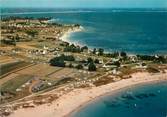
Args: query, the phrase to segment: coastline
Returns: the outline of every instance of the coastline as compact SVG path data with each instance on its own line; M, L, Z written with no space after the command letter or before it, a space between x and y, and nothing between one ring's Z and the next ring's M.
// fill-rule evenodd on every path
M63 32L65 33L61 35L63 36L60 37L60 40L64 42L69 42L67 43L72 44L82 46L81 44L70 41L69 38L72 33L80 32L84 30L85 29L81 26L78 27L80 28L72 28L67 31Z
M100 100L100 98L107 97L108 96L112 96L116 94L129 88L135 88L139 86L151 84L151 85L155 85L159 83L167 82L167 78L166 80L158 80L146 82L143 83L133 84L131 86L127 86L116 90L111 94L111 92L108 92L99 96L94 98L95 99L90 100L87 102L79 106L80 107L73 110L73 111L68 114L68 115L62 117L76 117L74 116L75 114L76 113L83 109L88 105L95 102Z
M102 96L106 96L108 94L112 95L113 94L119 90L123 89L124 88L133 86L138 85L150 83L154 83L164 81L164 80L167 81L167 73L161 74L157 74L153 75L146 73L137 73L132 75L132 78L115 82L105 85L97 87L93 87L88 89L75 89L72 91L62 96L51 104L46 104L38 106L37 106L34 108L20 109L16 111L8 117L28 117L35 116L37 112L39 117L71 117L70 115L75 112L76 112L84 106L93 101L97 99Z

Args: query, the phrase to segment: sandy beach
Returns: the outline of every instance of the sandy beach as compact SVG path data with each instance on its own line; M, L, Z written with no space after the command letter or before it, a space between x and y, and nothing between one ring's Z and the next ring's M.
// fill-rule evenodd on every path
M116 91L117 91L126 87L134 86L134 85L147 83L154 82L159 82L165 80L167 80L167 73L151 74L144 72L140 73L138 73L132 74L132 78L128 79L126 79L115 82L105 85L97 87L77 89L75 89L72 91L64 95L63 95L55 101L50 104L46 104L38 106L37 106L34 108L21 109L17 110L8 117L35 117L33 116L42 117L69 117L70 113L71 113L79 109L79 108L96 99L98 99L98 97L103 96L107 94L112 94ZM51 92L54 93L54 91Z

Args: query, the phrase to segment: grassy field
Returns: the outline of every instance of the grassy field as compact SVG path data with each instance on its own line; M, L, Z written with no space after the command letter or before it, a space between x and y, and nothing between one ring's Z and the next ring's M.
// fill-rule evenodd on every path
M52 79L56 79L59 78L57 79L64 77L71 77L75 75L76 71L75 69L66 68L62 68L64 69L61 69L52 74L51 74L47 76Z
M17 61L19 62L13 62L1 65L0 66L0 75L3 75L14 70L18 69L22 67L24 67L30 64L30 63L22 61Z
M17 87L18 88L32 78L32 76L28 75L21 75L17 76L17 77L6 82L0 86L1 91L5 91L14 92L12 93L16 92Z
M18 75L19 77L19 74L13 73L10 74L0 79L0 86L6 82L17 77Z
M17 72L19 74L23 74L34 75L40 77L44 77L55 72L60 69L62 69L58 67L54 67L47 64L37 64L35 65L34 65L30 67L24 69Z

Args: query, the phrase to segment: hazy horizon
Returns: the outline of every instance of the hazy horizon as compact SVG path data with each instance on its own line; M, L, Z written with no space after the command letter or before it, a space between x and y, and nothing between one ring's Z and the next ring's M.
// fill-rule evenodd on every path
M1 0L1 8L40 8L38 7L43 8L167 8L167 1L165 0L158 0L160 1L154 0L122 0L124 1L118 0L83 0L53 0L33 0Z

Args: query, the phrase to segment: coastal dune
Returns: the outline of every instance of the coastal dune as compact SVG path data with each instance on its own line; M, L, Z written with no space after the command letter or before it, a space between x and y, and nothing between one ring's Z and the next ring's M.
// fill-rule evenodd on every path
M142 73L138 73L132 74L132 78L128 79L126 79L115 82L105 85L97 87L77 89L75 89L72 91L62 96L55 101L50 104L46 104L38 106L37 106L34 108L21 109L17 110L10 115L9 117L35 117L33 116L42 117L69 117L72 112L76 111L81 107L89 102L94 100L101 96L108 94L112 94L117 91L126 87L134 86L134 85L147 83L154 82L159 82L165 80L167 80L167 73L151 74L143 72ZM51 92L54 93L54 91Z

